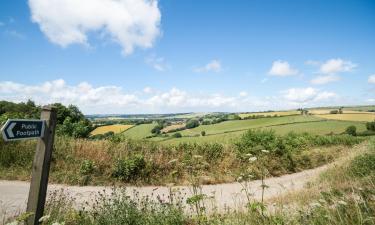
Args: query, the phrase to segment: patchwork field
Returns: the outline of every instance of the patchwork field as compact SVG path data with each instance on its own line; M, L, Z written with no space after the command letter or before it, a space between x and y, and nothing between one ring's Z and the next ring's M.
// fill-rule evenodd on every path
M273 130L278 134L282 135L290 132L301 133L307 132L311 134L322 135L333 133L334 134L339 134L344 132L347 127L353 125L357 127L357 131L361 132L366 130L365 123L361 122L349 121L337 121L318 120L314 121L303 121L287 124L276 124L264 126L257 124L249 128L264 129L269 129ZM225 131L221 133L212 133L205 136L187 136L180 138L166 138L162 139L160 137L156 139L152 138L151 140L158 141L164 144L194 143L218 143L227 144L232 143L238 139L247 129L243 130L235 131Z
M91 135L103 134L111 131L115 133L120 133L127 130L128 129L134 126L135 125L126 125L116 124L114 125L110 125L97 127L96 129L91 132Z
M274 115L281 116L298 115L302 114L298 111L294 110L292 111L281 111L269 112L265 112L247 113L241 113L238 115L242 118L244 118L250 116L257 116L261 115L266 116L276 116Z
M150 123L152 124L144 124L138 125L122 133L125 136L129 138L136 139L140 139L145 138L148 136L152 135L151 130L156 124L154 123Z
M354 121L360 121L367 122L374 121L375 119L375 114L373 113L368 112L364 113L357 112L355 113L345 113L344 111L344 114L324 114L316 115L316 117L327 119L335 120Z

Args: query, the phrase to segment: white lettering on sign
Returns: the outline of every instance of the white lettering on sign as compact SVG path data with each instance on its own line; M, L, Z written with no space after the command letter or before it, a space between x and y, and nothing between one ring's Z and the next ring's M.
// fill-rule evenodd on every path
M34 130L30 131L17 131L16 134L18 136L33 136L38 135L40 134L38 130Z
M35 129L38 127L34 124L32 124L26 125L28 124L22 124L21 127L23 129Z

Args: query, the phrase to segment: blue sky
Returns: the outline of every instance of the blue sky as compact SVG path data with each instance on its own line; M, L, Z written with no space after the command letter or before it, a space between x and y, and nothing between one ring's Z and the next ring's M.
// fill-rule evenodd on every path
M375 100L375 1L306 1L238 1L187 1L163 0L157 1L141 0L137 1L91 0L74 1L60 0L4 0L0 4L0 100L23 101L31 98L41 105L57 101L67 104L76 104L86 113L147 113L199 111L250 111L331 105L373 104Z

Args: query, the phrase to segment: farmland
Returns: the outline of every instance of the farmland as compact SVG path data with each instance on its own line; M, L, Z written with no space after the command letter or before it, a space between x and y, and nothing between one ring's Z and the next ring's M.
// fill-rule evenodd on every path
M134 126L132 125L128 125L116 124L114 125L109 125L97 127L96 129L91 132L91 135L103 134L109 132L120 133L127 130L128 129Z
M265 112L261 112L245 113L241 113L238 115L242 118L245 118L251 116L282 116L297 115L301 114L300 112L295 110L290 110L292 111L281 111Z
M354 121L360 121L367 122L374 121L375 119L375 114L373 113L368 112L366 113L352 113L334 114L324 114L318 115L316 116L322 118L326 119L335 120Z

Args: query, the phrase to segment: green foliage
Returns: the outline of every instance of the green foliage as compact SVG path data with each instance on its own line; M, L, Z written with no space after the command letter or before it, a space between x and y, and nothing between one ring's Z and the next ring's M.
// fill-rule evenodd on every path
M206 132L205 131L201 131L201 136L205 136L206 134Z
M93 173L95 169L95 165L93 161L91 160L83 160L80 167L80 174L85 175L89 175Z
M362 177L367 176L371 174L375 174L375 152L370 152L372 153L366 153L362 155L360 155L354 158L350 164L349 168L350 168L351 173L355 176Z
M117 178L123 181L129 182L130 181L136 180L146 166L146 162L143 157L144 156L138 155L136 155L131 157L122 159L118 159L113 172L112 175Z
M177 132L176 134L175 132L172 136L172 137L177 138L181 138L182 137L181 133Z
M371 122L367 122L366 125L367 130L371 131L375 131L375 121Z
M191 119L187 121L185 126L187 129L191 129L199 126L199 121L196 119Z
M357 130L356 126L352 125L352 126L347 127L345 133L349 134L347 135L356 136L357 134Z

